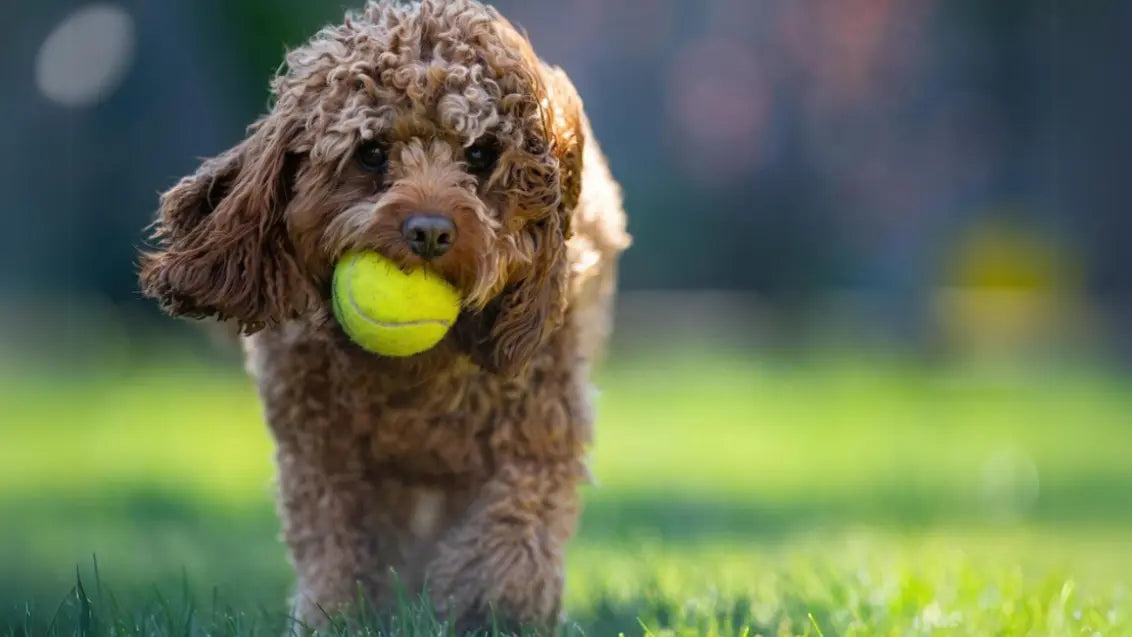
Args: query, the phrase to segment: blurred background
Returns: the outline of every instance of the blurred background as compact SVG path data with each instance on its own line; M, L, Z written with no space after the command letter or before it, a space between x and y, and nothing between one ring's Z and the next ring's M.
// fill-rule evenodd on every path
M1041 546L1034 554L1091 572L1128 573L1132 519L1132 258L1126 174L1132 167L1132 84L1124 80L1132 53L1132 2L1047 0L669 0L528 2L500 0L494 4L529 33L540 55L570 72L624 191L635 243L623 260L617 336L598 380L603 390L595 465L603 486L590 494L573 569L612 590L619 580L602 570L618 546L648 547L650 563L727 546L734 555L775 555L768 546L802 537L898 537L963 546ZM46 0L9 6L0 42L4 151L0 163L0 517L0 618L34 600L49 611L95 554L106 578L125 591L185 580L280 609L289 577L271 508L270 444L236 354L190 324L163 318L137 293L133 262L161 190L235 142L267 103L266 85L286 51L345 12L338 0L227 0L95 2ZM580 617L630 611L595 607L572 597Z

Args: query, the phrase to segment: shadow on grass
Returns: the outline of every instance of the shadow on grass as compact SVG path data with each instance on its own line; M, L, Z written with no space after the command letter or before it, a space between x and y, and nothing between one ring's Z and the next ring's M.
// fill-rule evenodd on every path
M1009 498L986 498L983 494L928 489L896 484L869 487L849 496L819 494L802 499L777 501L661 493L593 494L588 498L581 524L581 537L598 542L616 542L645 536L666 542L695 542L731 539L775 539L803 531L851 525L867 525L899 530L914 530L942 526L1020 523L1059 527L1132 527L1132 474L1105 475L1097 474L1043 485L1037 499L1016 501Z

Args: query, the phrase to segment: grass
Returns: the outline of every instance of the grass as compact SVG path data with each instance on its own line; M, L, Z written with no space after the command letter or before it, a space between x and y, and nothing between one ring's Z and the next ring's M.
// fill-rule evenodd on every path
M618 356L600 374L599 424L592 465L601 485L585 489L586 511L569 559L568 635L1132 635L1127 585L1132 568L1132 379L1097 367L1043 366L1001 370L942 368L828 352L819 358L769 359L716 348ZM270 500L271 450L252 388L237 370L179 360L133 361L97 374L0 373L0 399L9 421L0 425L0 634L281 634L290 578ZM400 635L442 634L429 612L408 598L398 616L342 625Z

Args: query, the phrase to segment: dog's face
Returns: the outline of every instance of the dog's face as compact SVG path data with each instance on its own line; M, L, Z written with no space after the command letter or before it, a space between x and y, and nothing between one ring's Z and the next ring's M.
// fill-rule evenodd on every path
M581 186L582 120L580 101L563 72L541 64L523 37L495 11L471 0L427 0L409 5L379 2L337 27L324 29L305 46L288 54L286 69L272 84L276 102L271 112L251 127L247 140L204 164L163 196L155 234L156 250L143 255L140 276L143 291L173 314L233 320L249 333L281 321L326 313L329 284L336 260L349 249L374 249L405 267L427 267L439 273L461 291L465 308L452 338L483 367L497 371L512 370L526 360L563 315L567 272L565 242Z

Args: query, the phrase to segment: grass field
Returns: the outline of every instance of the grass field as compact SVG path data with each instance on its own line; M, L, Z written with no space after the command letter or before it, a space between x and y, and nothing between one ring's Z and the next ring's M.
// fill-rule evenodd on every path
M600 485L585 489L587 507L569 565L568 635L1132 635L1132 378L1100 369L1034 366L1007 371L945 369L831 353L790 360L694 349L615 357L600 375L599 428L593 463ZM76 633L281 634L290 579L270 499L271 451L252 389L236 368L167 363L128 366L98 375L0 372L0 401L6 421L0 424L0 634ZM397 635L432 634L436 629L421 612L406 613L385 628Z

